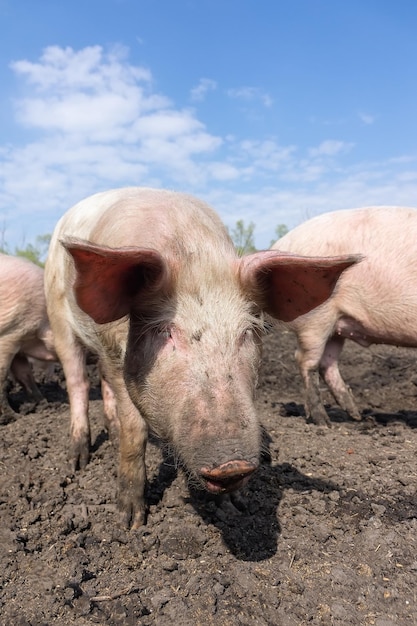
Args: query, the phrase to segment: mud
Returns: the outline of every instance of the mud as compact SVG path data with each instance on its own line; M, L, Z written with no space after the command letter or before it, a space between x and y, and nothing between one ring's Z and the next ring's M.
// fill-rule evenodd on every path
M94 445L89 466L72 478L67 469L69 415L65 385L59 368L52 381L39 385L47 401L35 408L24 402L23 392L13 386L10 391L11 403L21 413L15 422L0 426L0 517L0 624L20 626L79 625L243 625L410 626L417 623L416 585L417 575L417 432L416 367L414 350L378 347L367 350L349 344L342 356L342 372L352 388L365 419L361 424L348 419L324 388L324 395L333 426L331 430L304 423L301 382L293 356L295 342L292 335L276 330L267 337L257 405L265 432L262 464L236 502L217 501L201 493L190 492L185 478L153 440L147 454L149 518L143 530L130 533L120 526L115 506L116 454L103 430L102 409L97 377L93 375L91 411Z

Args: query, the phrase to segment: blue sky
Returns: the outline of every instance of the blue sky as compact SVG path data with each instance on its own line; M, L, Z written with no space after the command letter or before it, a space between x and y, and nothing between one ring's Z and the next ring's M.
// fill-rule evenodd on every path
M58 218L75 202L94 192L126 185L166 187L195 194L213 205L230 228L240 219L254 222L257 247L269 247L277 224L293 225L324 211L374 204L417 206L417 3L413 0L71 0L0 0L0 239L12 247L32 243L37 235L51 233Z

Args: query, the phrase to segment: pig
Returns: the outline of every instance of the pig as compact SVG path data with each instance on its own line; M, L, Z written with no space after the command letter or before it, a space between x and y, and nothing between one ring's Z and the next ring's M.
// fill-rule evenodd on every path
M292 230L273 245L271 249L304 255L328 255L359 254L363 256L362 261L352 266L343 273L332 296L317 308L289 322L288 327L297 335L298 345L296 355L305 388L305 405L307 419L313 423L330 425L330 421L321 399L319 389L319 374L323 378L338 404L355 420L361 420L361 416L352 393L342 378L338 366L338 362L345 340L349 339L365 347L374 344L387 344L417 348L417 209L392 206L379 206L337 211L320 215L303 223Z
M213 209L193 196L161 189L130 187L101 192L81 201L62 216L53 233L45 269L45 287L47 305L57 351L65 373L70 403L71 435L70 459L73 471L85 467L89 457L88 382L85 367L86 349L98 355L103 384L104 412L114 433L119 430L118 504L124 525L137 530L146 520L144 492L146 478L145 451L149 429L168 444L194 484L214 494L231 492L245 484L260 461L260 426L253 406L265 313L289 321L322 303L331 293L341 272L358 260L351 255L327 259L309 259L267 250L240 259L223 223Z
M52 333L47 315L43 281L44 273L42 268L23 258L0 253L0 422L4 424L15 419L17 415L10 406L6 392L6 382L9 372L23 386L29 397L36 402L42 401L42 396L36 384L28 358L32 358L46 362L57 360Z

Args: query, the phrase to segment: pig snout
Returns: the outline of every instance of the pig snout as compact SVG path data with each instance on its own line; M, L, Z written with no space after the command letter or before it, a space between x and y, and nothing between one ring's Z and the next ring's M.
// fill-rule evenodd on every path
M258 467L258 463L251 462L246 460L237 459L228 461L214 468L210 468L204 467L199 471L204 483L205 488L210 492L215 494L232 492L244 486L248 481L250 476Z

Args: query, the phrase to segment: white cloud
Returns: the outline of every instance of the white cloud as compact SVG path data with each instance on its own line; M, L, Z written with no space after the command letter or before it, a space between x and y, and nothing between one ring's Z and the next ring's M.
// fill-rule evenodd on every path
M95 46L76 52L69 48L50 47L46 49L38 63L18 61L11 64L12 69L26 79L28 85L33 87L32 91L16 103L17 120L23 125L52 132L75 133L83 133L85 139L104 141L114 140L123 136L127 128L140 116L150 111L171 105L170 99L152 92L152 76L148 69L130 65L126 60L126 51L119 47L106 55L101 47Z
M372 125L375 121L375 116L365 113L361 112L358 114L361 121L366 125Z
M151 73L147 68L130 65L127 61L128 50L122 46L116 46L106 54L101 46L90 46L75 52L71 47L63 48L56 46L48 46L44 51L37 64L26 60L14 61L10 65L15 72L26 77L29 83L34 85L40 91L46 91L52 88L58 93L66 93L79 89L98 91L115 90L120 88L124 91L128 86L135 85L139 82L149 83L152 78Z
M206 78L202 78L196 87L192 88L190 94L191 100L196 101L203 101L209 91L213 91L217 89L217 82L211 79Z
M363 164L349 167L337 178L321 177L319 181L298 181L295 185L287 184L283 185L279 184L259 185L255 188L244 190L238 188L233 190L219 189L214 190L207 195L206 200L212 203L222 215L227 225L232 228L238 219L243 219L247 224L252 221L256 224L255 232L256 244L260 249L269 247L275 228L279 224L284 224L291 229L303 221L321 213L342 209L376 205L417 206L414 200L417 196L417 159L415 159L416 170L404 179L403 173L392 171L390 161L367 164L367 170L362 169Z
M208 166L209 171L212 178L217 181L233 181L238 179L241 177L242 173L238 168L228 163L222 162L211 162Z
M280 146L277 141L273 139L266 140L243 140L237 143L237 151L241 158L250 160L253 166L260 169L278 172L290 165L293 161L296 150L295 146Z
M266 247L277 224L281 223L291 227L319 212L369 204L414 204L417 196L417 168L415 155L402 154L376 163L354 163L355 145L347 141L326 138L309 148L291 143L284 145L274 136L253 138L251 126L246 134L214 134L193 109L177 107L173 100L155 89L152 74L148 68L131 64L123 47L107 51L97 45L78 50L54 46L46 49L38 61L20 60L10 64L19 81L19 97L15 99L15 127L26 140L0 146L0 225L6 223L9 242L21 238L22 231L36 236L52 230L58 218L71 204L96 191L131 184L169 187L191 192L212 203L230 227L239 219L256 223L257 246ZM229 97L271 106L272 99L259 89L246 87L228 92ZM203 78L195 89L194 98L204 97L208 90L218 88L214 80Z
M353 148L354 144L352 143L335 140L326 140L321 142L318 146L309 150L310 155L314 157L327 156L334 156L341 153L349 151Z
M158 137L173 138L194 132L200 132L204 129L204 125L200 121L194 117L193 113L189 111L183 110L178 111L174 110L160 110L150 114L139 117L133 124L132 129L134 133L135 137L143 138L151 136Z
M247 86L245 87L230 89L227 91L227 95L232 98L250 101L260 100L265 107L271 107L273 103L273 100L270 95L260 89L256 87L249 87Z
M193 158L210 154L222 145L222 139L209 133L192 111L177 109L168 97L154 91L151 71L146 68L129 64L124 48L115 48L107 53L98 45L78 51L54 46L46 49L37 63L25 60L12 62L11 67L22 80L24 96L15 101L16 122L28 129L37 131L38 141L22 147L0 148L0 180L5 191L0 207L17 203L26 187L25 179L35 192L48 187L50 195L56 199L63 189L67 192L75 180L90 181L89 193L98 187L105 188L112 184L161 184L162 173L174 180L204 180L206 172L203 176Z

